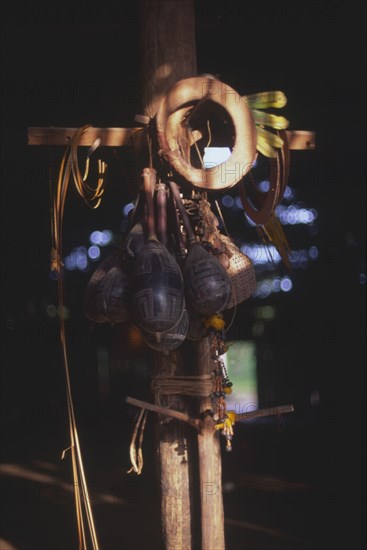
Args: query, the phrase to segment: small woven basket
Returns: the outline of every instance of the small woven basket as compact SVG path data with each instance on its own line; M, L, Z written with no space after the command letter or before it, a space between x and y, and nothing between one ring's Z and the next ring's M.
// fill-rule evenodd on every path
M253 264L250 258L248 257L240 251L230 238L221 234L220 237L224 243L228 251L232 254L229 260L229 267L227 271L231 282L232 292L228 303L225 309L229 309L245 301L255 292L257 283Z

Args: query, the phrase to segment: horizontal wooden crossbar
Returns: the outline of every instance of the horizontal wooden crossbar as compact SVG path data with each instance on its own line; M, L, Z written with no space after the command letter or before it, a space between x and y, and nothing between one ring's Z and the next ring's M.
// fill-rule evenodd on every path
M92 127L87 129L81 138L80 146L91 146L97 138L101 138L101 145L105 146L120 147L125 146L129 147L133 145L132 138L133 133L142 131L142 128L96 128ZM30 127L28 130L28 145L39 146L66 146L79 128L38 127ZM311 131L296 131L287 131L289 146L290 150L311 150L315 148L315 133ZM195 132L198 140L201 136L200 132Z
M315 132L311 131L305 131L299 130L289 131L287 130L288 145L290 150L311 150L315 149Z
M132 134L142 130L142 128L99 128L91 127L86 130L78 143L82 146L91 146L97 138L101 138L101 145L117 147L124 146L133 146ZM28 130L28 145L35 145L42 146L51 145L58 146L56 145L64 146L69 143L78 128L39 127L30 127Z
M169 416L188 423L198 429L200 428L201 420L197 418L193 418L186 414L172 409L154 404L127 396L125 400L128 403L147 410ZM248 421L257 418L273 416L294 412L294 406L291 404L288 405L278 406L264 409L260 409L237 414L232 411L228 411L228 413L234 413L235 421L246 420Z

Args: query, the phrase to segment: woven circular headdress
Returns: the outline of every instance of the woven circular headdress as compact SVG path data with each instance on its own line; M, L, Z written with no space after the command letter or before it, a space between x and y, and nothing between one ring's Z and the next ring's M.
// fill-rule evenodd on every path
M194 186L209 190L225 189L234 185L251 169L256 155L256 130L251 111L241 97L233 88L213 78L207 77L194 77L178 81L167 93L159 105L156 117L157 133L161 152L172 168ZM210 101L222 107L232 123L234 130L234 143L230 157L225 162L210 168L195 168L185 156L180 143L180 137L185 120L196 103Z

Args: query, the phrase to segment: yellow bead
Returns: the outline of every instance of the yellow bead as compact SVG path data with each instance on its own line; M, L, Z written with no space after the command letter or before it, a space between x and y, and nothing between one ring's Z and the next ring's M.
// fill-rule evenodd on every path
M225 326L225 323L222 317L218 315L211 315L205 319L205 326L208 327L214 328L216 330L223 330Z

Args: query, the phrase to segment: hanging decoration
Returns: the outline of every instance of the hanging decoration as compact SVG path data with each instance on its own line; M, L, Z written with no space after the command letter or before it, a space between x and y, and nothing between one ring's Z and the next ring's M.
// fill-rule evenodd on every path
M51 225L52 231L51 270L57 279L58 289L58 302L60 314L60 337L63 355L63 360L66 384L66 388L70 441L70 447L62 452L62 460L68 451L71 452L78 536L80 549L86 550L90 542L94 550L98 550L99 547L83 463L75 414L71 386L67 341L66 334L65 317L62 313L65 309L64 273L62 255L63 220L66 196L71 177L79 194L90 208L97 208L100 203L104 190L107 164L98 159L98 179L96 187L91 187L87 182L90 163L90 157L98 146L98 142L94 144L87 153L84 175L80 172L78 160L78 146L84 133L90 126L86 124L76 132L66 150L62 160L56 188L52 189Z
M179 81L164 95L154 119L137 115L136 119L144 126L139 132L139 157L146 159L147 166L143 167L139 192L123 244L101 263L92 276L87 286L85 303L87 316L96 323L133 321L140 329L144 343L152 349L166 354L178 348L187 338L200 340L206 334L212 340L213 377L212 404L216 425L226 438L227 450L231 450L234 416L226 412L225 397L231 388L223 361L225 330L223 311L235 308L250 297L256 289L256 277L252 261L239 250L229 235L221 232L215 210L226 229L218 201L211 202L211 194L237 185L245 213L256 226L261 240L276 247L285 264L289 268L289 245L274 211L284 195L289 173L289 150L286 131L289 123L284 117L269 113L267 109L280 109L286 105L286 97L281 91L267 92L241 97L233 88L212 77L202 76ZM218 120L229 127L230 157L218 166L206 167L203 160L204 142L208 146L218 138L215 134ZM258 162L268 167L269 186L266 192L258 188L253 173ZM140 470L133 461L133 471Z
M286 98L282 91L266 92L241 97L233 88L211 76L201 76L178 81L163 97L154 118L137 115L136 119L143 127L134 130L134 143L139 150L139 159L145 159L141 172L138 194L123 243L115 248L99 265L88 282L85 294L85 314L94 323L133 323L139 329L142 341L151 349L167 354L181 346L186 339L199 341L206 335L211 343L212 374L199 377L172 377L154 382L161 393L211 397L212 408L208 411L226 441L226 450L231 451L235 421L255 414L238 415L227 410L225 398L232 387L222 357L226 350L224 312L230 309L235 312L238 305L249 299L256 289L256 277L252 261L238 249L228 233L218 202L212 194L236 186L246 215L256 227L261 240L276 247L286 267L290 268L288 243L275 211L286 190L289 172L288 120L267 110L286 106ZM51 267L58 279L59 305L64 306L62 247L62 226L65 202L69 181L71 177L79 194L90 208L98 208L102 197L106 179L106 164L98 159L97 182L93 188L88 182L91 158L102 141L98 137L88 149L83 173L79 168L78 147L91 126L87 125L79 129L71 139L62 161L52 208L52 242ZM80 548L87 548L86 518L93 549L98 546L80 450L71 392L65 332L65 321L61 316L60 327L65 367L76 505ZM201 420L155 405L127 398L129 402L141 408L133 436L130 452L133 472L140 474L143 466L142 445L147 409L183 420L200 430ZM217 143L220 124L225 128L230 154L226 161L214 166L205 165L203 152L213 143ZM254 174L259 163L267 167L269 184L267 190L259 189ZM258 416L292 411L292 405L258 412ZM219 219L225 232L219 230Z

